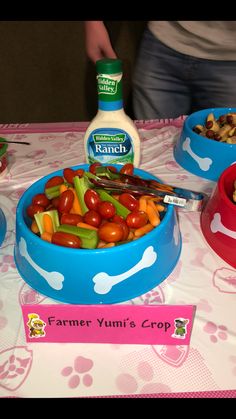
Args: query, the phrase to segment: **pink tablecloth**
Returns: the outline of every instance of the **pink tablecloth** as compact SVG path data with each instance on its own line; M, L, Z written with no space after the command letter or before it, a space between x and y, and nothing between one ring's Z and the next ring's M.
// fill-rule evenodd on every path
M21 278L14 264L13 251L15 236L15 209L20 196L34 181L57 169L84 163L83 137L87 122L60 124L0 124L0 135L12 140L32 142L30 146L23 146L13 144L9 145L9 164L7 170L0 176L0 205L7 217L7 234L0 250L0 397L19 397L24 398L43 397L144 397L236 397L236 387L236 271L216 255L206 243L201 233L198 212L187 213L179 211L178 215L183 242L182 253L176 268L162 284L146 294L125 303L136 304L193 304L197 306L190 346L83 344L58 344L26 343L21 312L21 304L34 303L34 304L53 303L50 299L35 292ZM180 132L185 117L174 120L154 121L136 121L142 139L141 150L142 159L140 167L156 175L167 183L210 193L215 183L197 177L187 172L176 163L173 156L173 146Z

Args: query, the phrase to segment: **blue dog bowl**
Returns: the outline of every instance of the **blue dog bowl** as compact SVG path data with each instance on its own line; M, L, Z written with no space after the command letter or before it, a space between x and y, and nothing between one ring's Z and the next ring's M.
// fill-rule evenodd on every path
M117 303L137 297L152 289L168 277L174 268L179 258L182 244L181 236L174 207L169 205L165 215L159 225L146 235L132 242L111 248L101 249L72 249L55 245L42 240L30 230L30 220L26 213L26 209L34 195L44 191L44 186L47 180L55 175L62 175L63 169L44 177L28 188L19 201L16 212L16 240L14 253L16 266L23 279L34 289L43 294L56 300L72 304L106 304ZM152 174L136 168L135 174L148 178L157 179ZM72 167L76 169L81 168L88 170L88 164Z
M5 216L3 212L0 207L0 246L1 246L4 240L6 232L6 221Z
M174 148L174 158L178 164L188 171L200 177L215 181L217 181L223 171L229 166L236 161L236 144L230 144L216 141L199 135L192 130L197 124L204 125L207 117L211 113L213 113L216 119L221 115L232 112L236 112L236 108L211 108L198 111L188 116L184 123L182 132Z

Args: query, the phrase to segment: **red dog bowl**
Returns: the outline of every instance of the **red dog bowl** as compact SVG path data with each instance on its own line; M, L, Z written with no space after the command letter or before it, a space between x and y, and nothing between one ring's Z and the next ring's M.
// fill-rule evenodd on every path
M221 258L233 267L236 268L236 203L234 203L232 199L234 188L234 182L236 179L236 162L234 164L225 169L221 175L211 197L210 198L207 203L201 214L201 228L204 236L210 246Z
M7 166L7 150L8 146L7 144L3 144L1 137L0 140L0 176L6 168Z

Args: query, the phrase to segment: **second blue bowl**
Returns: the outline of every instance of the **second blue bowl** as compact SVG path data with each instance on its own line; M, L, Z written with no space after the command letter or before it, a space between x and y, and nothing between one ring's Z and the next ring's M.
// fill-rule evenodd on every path
M193 127L199 124L204 125L209 114L213 113L216 119L221 115L232 112L236 112L236 108L210 108L208 109L200 110L188 116L185 120L181 134L174 148L174 157L178 164L191 173L210 180L217 181L221 174L225 169L236 161L236 144L230 144L209 139L200 135L193 131Z

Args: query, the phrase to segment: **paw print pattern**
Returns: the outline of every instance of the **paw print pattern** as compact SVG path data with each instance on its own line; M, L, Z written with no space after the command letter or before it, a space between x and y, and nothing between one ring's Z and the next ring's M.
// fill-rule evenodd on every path
M143 304L150 304L163 303L164 299L164 296L162 291L160 287L159 287L156 289L152 290L145 294L139 297Z
M183 181L189 178L187 177L189 176L182 174L178 175L177 174L176 179L177 179L181 181Z
M212 307L210 305L207 300L203 299L200 299L198 303L197 304L197 309L205 312L210 312L212 311Z
M62 167L63 163L64 162L56 160L54 161L48 163L48 164L51 168L56 169Z
M171 393L171 388L165 384L157 382L153 382L154 372L152 367L147 361L143 361L138 364L137 369L137 378L141 379L144 382L141 388L139 388L138 381L133 375L126 373L120 374L116 379L116 385L119 390L124 394L129 394L138 393L142 394L161 393Z
M154 289L140 296L139 296L132 300L130 300L132 304L138 304L136 305L143 304L159 304L164 303L165 299L163 292L160 286L159 286Z
M228 337L227 332L227 327L223 325L221 325L217 326L215 323L211 322L207 322L204 327L203 330L210 335L210 338L211 342L216 343L218 342L218 338L222 340L227 340Z
M93 365L93 361L90 359L80 356L79 356L75 358L74 363L74 369L70 366L66 366L61 372L62 376L67 377L69 377L68 386L72 389L76 388L80 385L81 379L84 386L89 387L93 384L93 379L91 375L87 373L92 369ZM83 374L82 377L78 374Z
M0 387L13 391L19 388L23 383L26 379L31 369L32 362L33 356L33 352L25 347L18 346L20 347L14 347L0 352Z
M14 261L14 259L12 255L4 255L2 261L1 263L0 261L0 272L6 272L11 268L16 268Z

